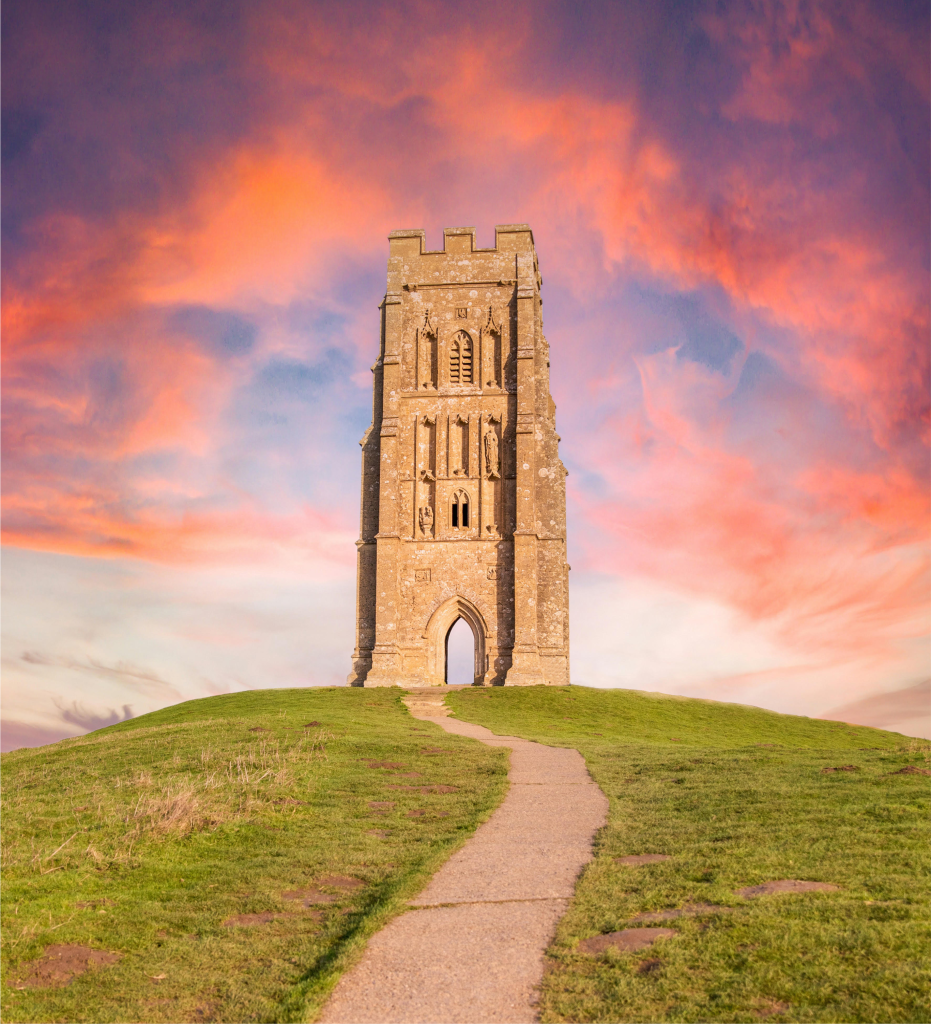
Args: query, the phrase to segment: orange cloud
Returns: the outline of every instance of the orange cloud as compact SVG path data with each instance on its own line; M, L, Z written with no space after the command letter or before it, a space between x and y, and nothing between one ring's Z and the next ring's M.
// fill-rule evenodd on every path
M609 502L575 492L589 522L616 538L615 568L652 574L685 588L717 593L756 618L793 616L785 629L803 643L856 645L868 629L888 637L911 630L926 597L920 546L928 510L926 482L913 471L915 434L927 416L927 279L921 260L865 207L871 195L856 169L818 161L795 144L785 125L822 139L843 125L828 101L865 82L860 52L875 25L858 6L839 58L837 19L818 12L809 35L793 33L801 14L791 5L762 5L760 19L707 19L708 30L745 71L741 85L716 113L728 124L761 123L777 134L708 155L688 134L653 121L638 95L535 75L531 9L506 25L487 10L464 28L421 4L414 19L378 10L363 22L315 5L281 5L252 14L252 45L242 73L259 77L273 96L267 119L224 147L188 156L189 193L169 209L125 214L104 225L56 213L34 227L49 243L5 292L6 386L33 411L13 442L37 458L48 446L72 447L113 467L112 487L19 485L7 494L7 542L50 549L168 559L225 557L254 545L309 545L315 522L255 512L232 486L224 492L236 513L172 512L178 489L193 507L204 495L190 482L133 475L128 459L174 445L206 458L237 379L228 365L171 337L136 328L114 344L99 340L99 327L182 302L251 310L329 291L341 257L383 270L385 232L469 209L471 223L527 219L549 243L542 268L582 301L597 302L629 274L676 292L719 288L740 315L780 329L781 345L749 333L745 339L868 431L887 456L887 465L827 464L820 454L784 471L769 448L734 446L721 408L735 384L666 353L638 357L644 412L614 415L607 440L586 436L575 447L615 488ZM86 423L91 405L84 390L51 389L30 367L59 362L71 373L102 349L121 351L132 383L133 406L112 431ZM888 25L881 30L882 51L901 61L910 50ZM579 338L578 346L598 347L596 367L614 361L613 338ZM49 437L35 426L47 408L62 420L62 430ZM909 80L923 80L908 61Z
M355 534L332 516L310 507L290 516L272 516L260 510L239 508L229 512L182 513L170 519L162 509L121 512L121 493L48 494L37 488L32 492L11 497L6 506L2 542L24 548L93 557L129 557L170 564L249 562L281 557L330 561L347 566L353 563Z
M149 304L194 303L247 306L256 301L282 305L320 287L333 258L340 253L379 248L374 227L381 220L383 236L392 218L391 202L377 181L356 179L295 146L291 140L282 139L259 149L250 143L227 155L226 167L206 175L191 205L174 220L148 226L137 272L139 300Z

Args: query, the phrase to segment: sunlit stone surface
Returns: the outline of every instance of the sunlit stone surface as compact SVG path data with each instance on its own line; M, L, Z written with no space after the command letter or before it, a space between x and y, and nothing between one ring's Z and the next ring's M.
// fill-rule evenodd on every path
M474 228L446 229L443 251L425 251L423 230L391 232L379 355L374 366L373 422L363 439L361 533L358 543L357 634L350 685L444 686L446 680L446 639L455 621L465 619L475 636L475 685L565 684L569 681L568 566L566 562L565 469L559 458L554 406L549 387L549 348L542 331L541 276L529 226L497 225L495 248L476 249Z

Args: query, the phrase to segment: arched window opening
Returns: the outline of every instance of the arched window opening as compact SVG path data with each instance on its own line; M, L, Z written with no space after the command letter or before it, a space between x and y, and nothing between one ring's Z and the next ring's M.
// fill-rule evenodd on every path
M476 640L471 627L465 619L460 617L453 624L446 637L446 663L445 680L448 685L473 685L475 678L476 652Z
M472 384L473 368L473 355L471 338L464 332L460 331L453 339L450 346L450 369L449 376L451 384Z
M467 493L463 491L456 491L452 497L451 510L451 526L456 529L468 528L470 524L470 517L469 498Z

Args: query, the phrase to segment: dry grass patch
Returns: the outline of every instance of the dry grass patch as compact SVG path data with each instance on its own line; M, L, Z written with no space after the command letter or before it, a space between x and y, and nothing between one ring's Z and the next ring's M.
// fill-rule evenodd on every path
M437 867L496 805L506 788L507 754L466 739L449 740L441 765L419 754L425 737L410 735L410 718L397 693L337 688L243 693L188 703L75 740L3 755L3 964L5 1021L307 1020L373 932L404 908ZM429 775L439 785L466 780L452 793L415 795L418 805L443 807L448 816L409 821L405 816L415 797L405 792L385 801L387 776L364 767L370 761L399 763ZM52 946L111 952L121 958L102 969L102 962L59 987L15 987L39 971L61 970L48 960ZM383 836L372 836L370 802L382 805Z

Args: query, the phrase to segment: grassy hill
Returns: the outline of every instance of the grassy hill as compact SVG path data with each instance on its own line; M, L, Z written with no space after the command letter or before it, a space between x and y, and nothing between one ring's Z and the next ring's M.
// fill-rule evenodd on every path
M83 737L3 755L3 1020L8 1021L281 1021L311 1019L337 978L374 932L409 899L500 800L506 788L507 754L414 721L400 702L400 691L344 689L258 691L188 702ZM33 987L57 967L41 956L57 944L117 952L119 961L75 977L66 987Z
M337 688L252 692L189 702L79 738L3 756L4 1021L280 1021L312 1019L340 973L357 957L367 938L390 918L497 804L505 791L506 754L410 719L398 691ZM548 956L541 1011L546 1021L929 1020L925 956L931 934L927 909L929 777L896 772L906 765L928 766L930 745L893 734L703 701L573 687L457 691L446 698L459 716L506 733L579 748L611 801L611 817ZM702 902L733 909L668 922L680 934L640 953L583 955L578 940L626 927L636 914ZM55 973L47 951L58 945L120 954L61 987L35 987ZM823 880L842 886L837 892L742 899L734 889L779 878ZM614 859L636 853L670 853L671 860L634 869Z
M455 714L495 731L579 749L611 803L609 822L596 841L596 859L587 869L550 950L540 1007L543 1021L926 1021L931 1019L931 917L928 900L930 777L899 771L907 766L931 769L931 744L887 732L773 713L754 708L621 690L574 687L458 691L446 697ZM679 933L639 952L585 955L578 941L640 924L660 924ZM782 878L838 884L839 891L741 898L735 890ZM726 908L657 922L635 921L637 915L691 905L708 904ZM637 867L617 863L617 858L644 853L670 855L670 860Z

